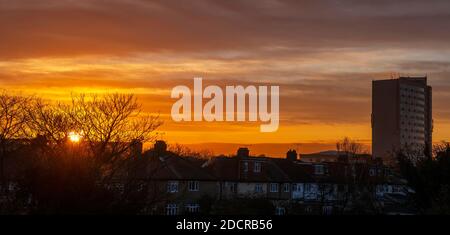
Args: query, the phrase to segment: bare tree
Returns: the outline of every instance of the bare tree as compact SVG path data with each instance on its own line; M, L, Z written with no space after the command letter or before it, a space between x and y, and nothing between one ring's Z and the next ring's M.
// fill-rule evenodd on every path
M5 173L5 161L8 156L18 148L22 146L22 143L29 134L26 126L28 119L25 111L27 108L27 104L31 98L18 95L10 95L3 91L0 94L0 171L1 189L4 194L8 190Z
M134 202L142 202L136 199L144 197L148 192L141 190L142 186L138 181L142 178L141 171L146 162L137 156L141 154L143 142L155 140L156 136L155 130L162 124L158 116L147 115L142 112L141 107L134 95L118 94L92 95L72 95L71 103L55 103L35 97L30 98L2 96L2 103L8 103L6 111L2 109L2 113L8 111L7 116L13 116L17 127L15 133L24 133L13 135L12 126L1 140L7 140L22 137L32 141L27 153L30 157L25 165L24 174L19 183L25 194L33 197L32 204L37 211L78 211L76 204L93 210L91 211L108 210L115 206L127 210L137 209ZM71 134L79 136L79 140L71 139ZM118 185L123 190L119 193L114 189ZM11 113L12 103L17 110L15 113ZM4 146L10 146L9 141L3 141ZM21 199L27 201L27 195ZM75 196L81 194L85 195L82 197ZM107 196L108 200L101 199ZM134 205L128 207L124 205Z
M344 137L344 138L336 143L336 148L339 153L342 154L354 156L358 154L368 153L364 146L363 144L356 142L358 141L353 140L348 137Z
M380 209L376 201L374 193L376 185L369 181L370 160L368 155L366 157L367 150L364 145L347 137L346 137L336 143L336 148L339 155L344 157L345 160L340 167L343 172L341 172L342 186L337 196L339 205L342 213L347 209L356 210L364 209L373 213L378 213ZM359 161L360 157L362 161Z
M443 153L445 153L450 150L450 142L449 142L441 141L443 142L433 145L432 153L433 151L433 156L436 157L440 154Z
M57 146L61 144L67 140L67 136L69 132L75 127L75 124L71 117L64 111L67 110L67 106L62 104L53 104L40 98L35 98L29 102L28 107L26 110L26 114L28 118L27 124L28 128L34 137L42 137L53 145Z
M318 201L322 207L321 215L322 214L326 215L328 212L323 208L331 204L336 198L337 189L337 185L333 183L321 182L321 180L317 180L318 190Z
M2 191L8 189L5 174L5 159L10 156L27 156L27 161L22 164L23 168L19 183L25 196L22 201L28 201L27 195L33 195L37 203L41 203L44 209L46 204L57 211L61 204L65 208L77 210L77 206L71 206L72 202L76 201L90 206L97 205L108 186L118 181L122 184L126 184L125 188L133 188L114 200L102 200L121 206L121 201L129 201L136 196L136 191L141 191L136 181L140 177L142 161L137 161L137 156L141 154L143 143L154 140L157 135L155 131L162 123L157 116L144 114L135 96L130 94L81 95L73 95L70 103L55 103L31 96L11 95L5 92L0 92L0 167L1 187ZM83 200L76 200L79 193L87 195ZM79 139L71 139L71 134L77 135ZM19 152L15 149L28 146Z
M118 171L122 168L129 157L134 154L133 151L140 150L142 143L154 140L156 136L154 131L162 124L158 116L147 115L142 113L141 107L134 95L130 94L116 94L94 95L87 95L83 94L77 95L72 95L72 104L66 107L66 111L74 125L75 131L79 133L90 148L90 154L96 159L99 166L103 168L102 172L104 180L109 180L113 178Z
M200 159L209 159L214 155L212 150L207 149L195 150L191 149L188 147L187 146L176 143L177 144L171 145L170 144L168 150L182 157L192 157Z

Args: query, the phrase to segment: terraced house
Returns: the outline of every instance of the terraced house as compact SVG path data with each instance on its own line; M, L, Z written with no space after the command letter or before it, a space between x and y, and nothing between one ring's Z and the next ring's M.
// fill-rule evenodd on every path
M235 156L225 157L216 157L209 159L200 159L189 157L181 157L162 148L155 148L143 155L149 158L145 174L149 175L154 172L145 180L158 183L156 193L162 200L152 204L152 208L145 213L164 214L171 215L197 213L208 214L233 214L248 209L250 214L255 213L262 208L245 208L248 207L267 207L265 211L275 214L338 214L362 210L369 213L413 213L403 206L413 192L406 186L406 182L402 180L385 167L379 159L372 159L365 156L351 156L347 154L341 154L336 161L310 162L301 161L294 150L288 151L286 158L255 157L251 156L247 148L240 148ZM253 205L254 201L261 203ZM240 207L233 210L233 206Z

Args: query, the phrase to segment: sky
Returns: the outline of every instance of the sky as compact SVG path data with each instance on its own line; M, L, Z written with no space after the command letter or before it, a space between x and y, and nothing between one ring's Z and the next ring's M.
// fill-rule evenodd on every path
M422 1L415 0L379 1L356 0L342 1L333 0L315 1L297 0L197 1L177 0L146 1L142 0L18 0L14 1L0 0L0 85L3 89L38 95L55 101L68 100L71 93L90 93L119 92L136 94L146 113L159 114L164 124L159 130L160 137L170 143L195 144L210 142L248 145L259 143L301 143L328 147L346 135L369 145L371 140L370 116L371 112L371 80L387 79L400 75L427 75L433 90L434 141L450 140L450 40L450 2L446 0ZM185 122L176 123L171 120L170 109L175 100L170 98L171 89L178 85L193 86L193 77L202 77L205 85L276 85L280 86L280 127L276 133L259 133L259 123ZM319 149L309 148L311 152Z

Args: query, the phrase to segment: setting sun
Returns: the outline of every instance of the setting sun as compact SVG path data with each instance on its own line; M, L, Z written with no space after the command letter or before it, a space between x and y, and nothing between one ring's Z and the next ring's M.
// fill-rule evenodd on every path
M81 139L81 135L75 132L69 132L68 135L70 141L76 143L80 141Z

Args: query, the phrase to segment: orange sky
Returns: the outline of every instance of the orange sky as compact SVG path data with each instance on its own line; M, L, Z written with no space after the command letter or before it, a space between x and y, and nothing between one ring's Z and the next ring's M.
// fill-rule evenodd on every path
M306 152L327 148L340 138L348 136L370 145L371 83L372 79L386 79L396 72L412 75L428 75L433 91L434 141L450 140L450 112L448 108L450 97L450 33L442 29L450 24L450 4L446 1L437 1L433 6L420 1L371 2L367 1L348 2L286 1L165 1L113 0L107 5L100 1L51 1L8 1L0 0L0 86L5 89L40 95L53 100L67 100L71 92L86 92L90 93L117 92L135 93L147 113L160 113L164 123L160 130L161 137L171 143L193 143L214 142L247 144L258 143L321 143L326 147L306 148ZM203 77L205 85L280 85L280 128L275 133L259 133L259 123L174 123L170 117L170 109L174 100L170 99L170 91L176 85L186 85L192 88L194 76Z

